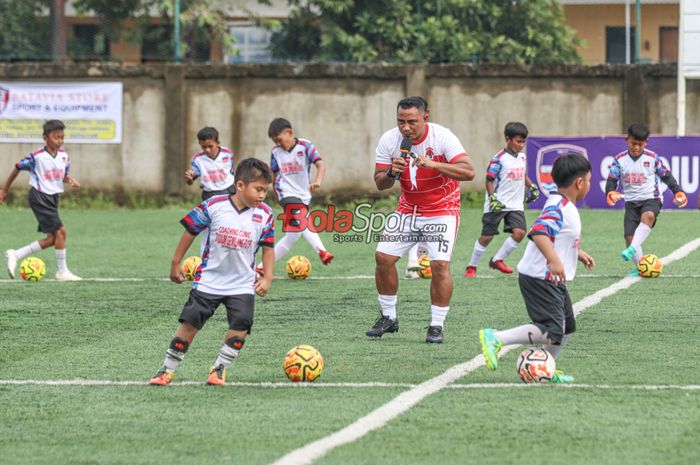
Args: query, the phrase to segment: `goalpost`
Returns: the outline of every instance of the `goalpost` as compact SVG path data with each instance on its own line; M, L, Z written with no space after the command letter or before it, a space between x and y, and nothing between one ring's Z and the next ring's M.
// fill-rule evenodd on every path
M677 136L684 136L686 131L686 79L700 79L700 0L679 0L680 13L679 20L679 41L677 83Z

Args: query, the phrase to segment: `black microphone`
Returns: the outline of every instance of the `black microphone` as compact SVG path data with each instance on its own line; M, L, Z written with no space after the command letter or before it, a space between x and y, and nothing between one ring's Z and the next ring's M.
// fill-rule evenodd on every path
M403 138L400 146L401 158L403 158L405 162L409 156L411 153L412 143L411 139L405 138ZM399 181L401 173L397 173L395 178Z

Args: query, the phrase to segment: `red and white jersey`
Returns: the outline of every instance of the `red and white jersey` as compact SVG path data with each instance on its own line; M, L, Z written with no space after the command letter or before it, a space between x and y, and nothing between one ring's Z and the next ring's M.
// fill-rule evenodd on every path
M505 205L504 211L524 211L525 184L526 168L527 159L525 153L521 152L516 154L511 154L504 149L497 153L491 160L487 168L487 177L494 178L494 191L497 199ZM489 213L489 199L487 195L484 204L484 213Z
M64 192L64 179L69 173L71 163L70 158L65 150L59 148L55 157L48 152L44 147L33 152L29 155L21 160L15 165L18 170L25 170L29 171L29 185L38 191L50 195L56 194Z
M552 193L548 198L540 215L530 229L528 236L539 235L546 235L553 244L554 248L564 267L567 281L572 281L575 276L580 245L581 229L581 223L578 210L574 202L569 201L559 193ZM549 267L545 258L532 240L529 240L523 256L517 267L519 273L535 278L548 280L550 276Z
M321 158L314 144L309 140L297 138L297 143L288 152L278 145L272 149L270 167L272 171L276 175L274 186L276 192L279 200L289 197L295 197L300 199L304 203L308 205L311 199L310 184L310 170L312 165Z
M205 191L216 191L228 189L234 182L234 155L231 149L221 146L218 155L213 159L204 152L199 152L193 155L191 162L191 168L199 179L201 188Z
M614 179L622 182L622 191L625 197L625 201L638 201L661 198L660 185L660 178L665 176L670 173L669 169L661 159L655 152L645 149L641 155L635 159L626 151L622 152L615 156L610 168L608 179Z
M254 294L255 278L255 254L260 246L274 247L274 218L271 208L263 203L258 207L238 210L229 195L217 195L206 200L192 210L181 220L181 224L192 234L196 235L204 230L208 229L201 265L195 274L193 288L209 294L220 295Z
M417 168L409 165L400 178L401 194L396 212L409 213L416 212L423 216L460 215L460 186L459 181L449 178L436 170L422 167ZM427 123L423 135L419 141L413 141L412 152L417 155L424 155L434 161L452 163L467 155L459 140L449 129L434 123ZM391 168L392 158L401 156L400 147L403 137L399 129L395 127L383 134L378 143L376 150L375 167L383 169Z

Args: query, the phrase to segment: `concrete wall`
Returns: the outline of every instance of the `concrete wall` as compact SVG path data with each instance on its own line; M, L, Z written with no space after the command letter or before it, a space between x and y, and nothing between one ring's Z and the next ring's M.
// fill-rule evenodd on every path
M291 120L297 134L315 142L328 167L323 193L376 192L372 179L375 145L381 134L395 124L395 104L406 95L423 94L431 104L431 120L453 129L471 156L479 172L483 172L489 158L503 145L503 125L516 119L527 124L532 136L620 135L631 121L646 121L655 134L675 134L675 67L669 65L609 66L581 66L437 65L417 66L351 65L280 65L207 66L147 65L141 66L0 64L0 81L122 81L124 85L124 124L122 145L70 145L66 147L73 159L74 174L86 186L96 188L121 188L174 195L198 189L185 186L182 175L197 147L196 132L208 124L220 129L222 143L232 148L238 159L253 156L268 161L272 144L267 135L268 122L279 115ZM16 160L35 148L35 144L0 144L0 178L4 179ZM688 133L700 133L700 81L688 81ZM464 190L483 189L482 182L464 184ZM25 175L16 183L27 183Z

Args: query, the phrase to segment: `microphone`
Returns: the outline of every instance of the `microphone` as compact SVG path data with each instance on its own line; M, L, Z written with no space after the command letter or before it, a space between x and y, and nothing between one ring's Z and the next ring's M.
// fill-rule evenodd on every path
M412 142L411 139L405 138L403 138L400 147L401 156L404 160L405 161L408 157L412 155L411 150L412 146ZM397 173L396 178L398 181L400 178L401 173Z

